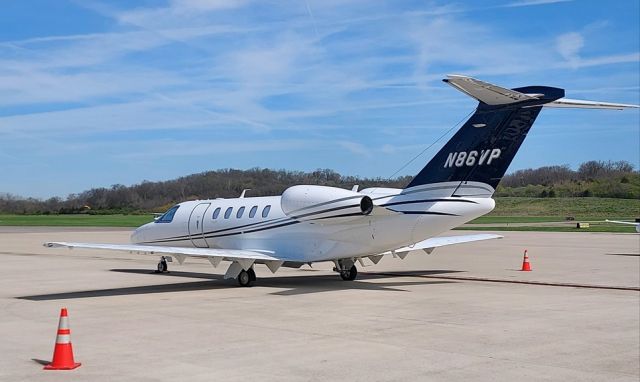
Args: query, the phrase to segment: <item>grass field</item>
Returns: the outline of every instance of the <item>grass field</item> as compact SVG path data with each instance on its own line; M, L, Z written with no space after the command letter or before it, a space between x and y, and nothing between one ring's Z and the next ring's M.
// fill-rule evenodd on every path
M633 221L640 216L640 200L632 199L597 198L535 198L503 197L496 199L496 208L489 214L471 221L472 226L464 226L457 229L470 230L513 231L544 231L567 232L612 232L631 233L635 232L635 227L603 222L605 219ZM576 222L590 222L590 228L579 229L575 228ZM567 224L548 225L543 223L554 223L554 222ZM567 222L567 217L573 217L573 222Z
M514 197L502 197L496 199L496 208L486 217L509 216L534 217L546 218L551 217L559 217L563 221L565 217L570 216L580 219L603 220L606 218L610 219L614 217L624 217L631 218L640 217L640 199L593 198L592 197L580 198L536 198Z
M483 216L474 220L470 223L476 224L517 223L532 223L555 222L559 222L565 220L565 217L557 216L496 216L489 214L490 215Z
M604 219L619 220L633 220L640 215L640 200L630 199L596 198L531 198L504 197L496 199L496 209L489 214L470 222L474 226L465 226L458 229L504 231L549 231L572 232L635 232L634 227L614 224L603 223ZM97 215L79 214L77 215L0 215L0 226L86 226L115 227L136 227L152 221L153 215ZM571 224L559 224L551 226L545 223L558 223L565 222L568 216L575 218L575 222L590 222L592 227L585 229L577 229Z
M454 229L457 230L491 231L528 231L551 232L577 232L581 233L588 232L602 232L625 233L636 233L635 228L632 226L608 224L604 223L600 224L591 223L589 228L579 229L569 225L563 226L542 226L538 225L522 226L493 226L490 224L479 226L463 226Z
M0 215L0 226L84 226L115 227L137 227L153 220L153 215L96 215L78 214L76 215Z
M490 214L476 219L470 222L472 224L498 224L521 223L530 223L534 224L538 223L559 222L575 223L580 222L602 222L606 219L613 220L632 221L636 218L629 216L609 216L605 217L585 216L576 216L573 221L569 221L563 216L541 216L537 217L525 216L494 216Z

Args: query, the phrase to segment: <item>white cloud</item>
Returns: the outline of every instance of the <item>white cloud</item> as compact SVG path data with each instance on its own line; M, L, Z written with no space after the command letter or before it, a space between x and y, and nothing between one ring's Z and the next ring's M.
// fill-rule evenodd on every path
M532 6L552 4L557 3L561 3L573 1L574 0L519 0L521 1L516 1L506 4L505 3L505 7L519 7Z
M191 140L187 140L172 139L170 140L153 140L135 144L135 150L125 153L117 154L118 159L127 160L143 160L151 161L158 151L158 147L162 147L162 156L172 158L183 157L191 157L206 156L211 157L232 154L276 152L295 150L294 151L313 149L317 150L319 146L323 145L323 142L298 139L287 139L245 140L241 141L235 140L211 142L195 142Z
M363 144L355 142L342 140L342 141L335 142L340 146L352 153L361 156L367 157L371 157L372 155L371 151L364 146Z
M394 154L397 152L397 148L395 146L388 144L386 144L382 146L381 151L382 153L387 154Z
M574 57L564 64L556 65L559 67L582 68L610 65L640 62L640 51L635 53L612 55L608 55L593 57L584 58L578 57Z
M571 62L575 62L580 59L579 55L581 50L584 46L584 40L583 36L579 33L575 32L571 32L560 35L556 39L556 49L565 60Z
M212 13L233 10L244 6L250 2L247 0L172 0L167 7L145 7L122 11L115 11L102 9L101 12L110 13L123 25L134 25L143 29L150 30L159 29L181 25L192 25L203 26L207 25L206 20L208 15Z
M248 3L248 0L172 0L171 3L174 8L183 9L187 9L201 11L210 11L226 9L231 9L241 7Z
M215 118L202 112L198 113L188 107L178 107L170 102L153 100L123 104L111 104L57 111L42 112L0 117L0 132L5 134L16 133L37 133L46 136L63 136L69 134L85 134L102 132L135 131L166 129L191 128L205 125L209 126L227 123L231 124L230 120L223 118Z
M7 71L0 76L0 97L5 105L19 105L43 103L59 103L78 102L87 103L103 97L146 94L157 89L185 84L185 79L169 72L152 69L136 68L130 68L117 73L110 71L91 71L72 73L54 73L46 70L22 69Z
M585 45L585 39L582 33L576 32L569 32L561 35L556 38L555 44L555 48L565 61L554 65L554 67L577 69L598 66L640 62L640 52L607 55L586 57L581 53ZM584 29L600 28L602 24L595 26L589 25Z
M441 17L422 23L413 23L411 34L417 50L416 71L415 70L416 81L424 87L435 78L441 78L446 73L439 73L432 68L447 66L465 74L480 75L500 75L529 72L544 69L546 63L553 63L553 56L542 41L530 41L526 44L506 36L501 36L485 25L461 21L450 17Z

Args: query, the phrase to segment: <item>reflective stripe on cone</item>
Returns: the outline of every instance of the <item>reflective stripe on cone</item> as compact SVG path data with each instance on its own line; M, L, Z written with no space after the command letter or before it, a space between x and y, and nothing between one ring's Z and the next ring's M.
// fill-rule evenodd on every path
M68 323L68 313L66 308L62 308L61 310L53 357L52 362L44 367L45 370L71 370L79 367L82 363L76 363L74 359L72 346L70 338L70 331Z

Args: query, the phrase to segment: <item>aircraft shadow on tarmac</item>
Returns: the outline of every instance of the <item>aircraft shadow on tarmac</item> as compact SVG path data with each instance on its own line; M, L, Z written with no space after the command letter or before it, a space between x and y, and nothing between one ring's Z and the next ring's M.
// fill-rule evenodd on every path
M428 285L456 283L456 281L439 280L421 281L386 281L392 278L431 276L441 274L460 272L453 270L424 270L422 271L411 271L376 273L360 273L357 281L347 282L340 280L337 275L310 275L275 277L263 277L258 280L253 288L259 288L264 287L285 289L270 294L284 296L345 290L373 290L403 292L409 292L401 287L419 285ZM178 283L173 283L117 288L88 290L25 296L15 298L33 301L42 301L72 299L117 296L209 290L232 288L239 288L233 280L223 280L223 276L218 274L191 272L172 271L158 276L159 277L176 277L205 279L208 281L197 281ZM110 269L114 272L142 274L154 274L147 269Z

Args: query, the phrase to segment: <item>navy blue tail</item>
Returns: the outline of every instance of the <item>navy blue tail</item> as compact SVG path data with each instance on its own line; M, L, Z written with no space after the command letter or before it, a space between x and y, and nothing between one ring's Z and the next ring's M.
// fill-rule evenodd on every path
M511 89L520 93L537 95L537 99L517 102L504 105L489 105L480 101L475 113L469 119L433 158L415 177L406 188L442 182L479 182L489 185L495 189L505 173L541 110L544 103L551 102L564 96L564 90L550 87L533 86Z

